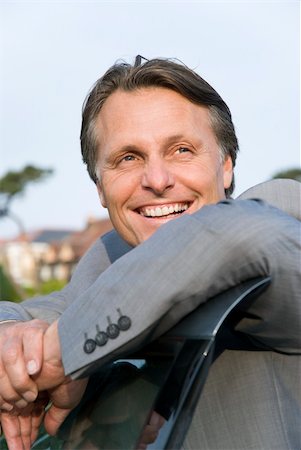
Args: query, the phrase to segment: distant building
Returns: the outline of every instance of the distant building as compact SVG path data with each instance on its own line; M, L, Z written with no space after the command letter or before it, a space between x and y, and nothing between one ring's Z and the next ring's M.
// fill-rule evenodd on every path
M86 227L81 231L58 229L44 229L31 234L32 235L20 236L15 239L2 242L0 249L0 262L5 268L15 283L25 287L36 287L42 282L52 279L68 281L78 261L98 237L113 228L111 221L107 219L98 220L91 217L87 222Z

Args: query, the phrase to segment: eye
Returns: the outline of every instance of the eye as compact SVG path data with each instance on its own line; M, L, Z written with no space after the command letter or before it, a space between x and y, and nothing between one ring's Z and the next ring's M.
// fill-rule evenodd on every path
M135 155L129 154L124 156L123 156L120 161L122 162L125 161L132 161L137 159Z
M191 150L189 148L185 147L179 147L176 151L176 153L181 154L189 152L191 152Z
M120 153L116 155L114 163L116 167L120 167L119 166L124 169L129 168L136 167L136 164L142 161L143 159L142 155L138 152L132 151L128 151L120 152Z

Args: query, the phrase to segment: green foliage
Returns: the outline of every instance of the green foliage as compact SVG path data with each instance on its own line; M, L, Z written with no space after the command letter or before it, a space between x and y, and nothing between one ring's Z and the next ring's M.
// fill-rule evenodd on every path
M0 197L1 201L0 210L0 218L10 216L10 205L11 201L14 197L23 193L27 185L32 182L36 182L41 180L53 173L53 169L43 169L29 165L18 171L10 171L5 174L0 180Z
M0 265L0 300L18 302L25 298L29 298L38 295L47 295L55 291L61 290L66 284L66 280L60 280L52 279L45 282L39 284L38 288L30 287L23 287L21 288L15 285L11 279L6 275L2 267Z
M5 174L0 180L0 193L5 194L9 196L13 196L22 192L23 192L28 183L33 182L39 181L52 173L52 169L43 169L29 165L18 171L10 171Z
M61 280L51 279L41 284L40 289L39 289L41 294L45 295L57 290L60 290L65 286L66 282L65 280Z
M65 286L66 282L65 280L61 280L51 279L49 280L39 284L38 288L34 288L30 287L31 288L24 287L24 290L26 294L26 297L32 297L36 295L46 295L58 290L60 290Z
M7 450L8 448L4 437L2 437L4 436L0 437L0 450Z
M301 182L301 169L299 168L293 168L285 170L284 170L277 173L273 175L272 179L280 178L289 179L293 179L297 181Z
M11 301L17 302L21 300L21 295L20 293L12 281L8 277L5 273L1 265L0 268L0 300Z

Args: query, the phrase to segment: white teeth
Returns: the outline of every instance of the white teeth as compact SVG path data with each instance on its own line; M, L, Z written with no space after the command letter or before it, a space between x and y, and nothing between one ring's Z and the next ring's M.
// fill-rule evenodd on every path
M144 209L146 210L140 210L140 214L146 217L156 217L167 216L167 215L175 213L184 211L188 209L188 204L174 204L174 205L159 207L158 205L155 209L149 208Z
M161 208L160 207L156 207L155 212L157 217L158 216L162 216L163 214L163 212Z

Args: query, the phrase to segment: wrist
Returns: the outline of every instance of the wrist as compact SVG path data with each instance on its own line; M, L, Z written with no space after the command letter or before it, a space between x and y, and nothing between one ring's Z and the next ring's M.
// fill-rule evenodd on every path
M38 376L36 377L36 381L40 390L47 390L51 388L55 387L61 384L65 381L65 376L61 358L61 352L58 331L57 320L49 326L44 335L43 344L43 362L42 369Z
M48 328L45 333L44 338L44 361L50 362L51 360L53 363L58 362L56 363L61 363L61 351L59 339L58 328L58 321L54 321Z

